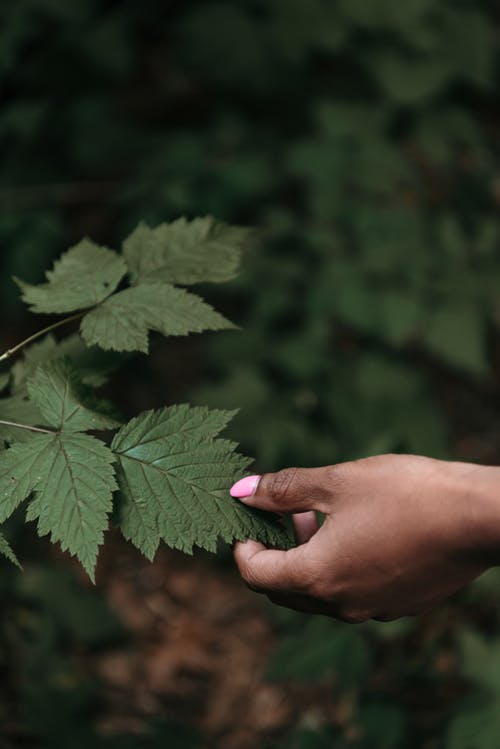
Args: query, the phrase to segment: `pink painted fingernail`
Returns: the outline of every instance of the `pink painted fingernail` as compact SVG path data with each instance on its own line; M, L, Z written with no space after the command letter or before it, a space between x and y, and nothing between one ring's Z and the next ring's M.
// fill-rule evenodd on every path
M243 498L251 496L254 492L261 477L260 475L252 475L239 480L231 487L230 492L231 496L238 498Z

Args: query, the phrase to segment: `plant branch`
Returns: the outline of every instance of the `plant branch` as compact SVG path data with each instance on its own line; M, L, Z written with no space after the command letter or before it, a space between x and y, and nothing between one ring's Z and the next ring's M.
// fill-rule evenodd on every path
M48 434L52 435L56 433L51 430L44 429L42 428L5 420L0 419L0 425L19 428L40 433Z
M0 362L7 360L14 354L30 343L42 336L55 329L68 323L81 318L86 313L85 312L79 312L50 325L25 339L10 349L9 349L0 356Z

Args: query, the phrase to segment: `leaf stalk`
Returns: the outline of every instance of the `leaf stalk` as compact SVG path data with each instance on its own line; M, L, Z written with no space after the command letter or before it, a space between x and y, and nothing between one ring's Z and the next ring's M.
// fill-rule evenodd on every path
M86 312L82 311L58 321L35 333L6 351L0 356L0 363L8 359L27 345L48 333L66 324L81 318Z
M54 431L42 428L10 421L8 420L4 420L0 419L0 425L12 427L19 428L35 432L53 435L55 433Z

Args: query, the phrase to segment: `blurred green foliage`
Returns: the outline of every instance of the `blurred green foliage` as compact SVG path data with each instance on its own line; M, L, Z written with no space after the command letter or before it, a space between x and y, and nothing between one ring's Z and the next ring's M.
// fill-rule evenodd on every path
M231 432L266 471L288 464L315 465L392 450L498 461L500 426L497 290L500 282L498 153L499 84L498 7L492 0L258 0L161 2L122 0L18 0L0 7L0 79L3 101L0 113L1 295L12 319L19 313L8 277L14 272L36 281L51 259L83 233L111 243L143 218L153 223L180 215L214 214L220 219L259 226L260 239L248 251L243 274L222 291L206 290L242 327L244 332L220 334L206 347L196 392L188 396L208 405L242 408ZM270 663L269 679L316 680L349 706L347 719L295 727L282 746L304 749L327 747L437 747L445 749L491 749L498 744L498 610L490 605L499 588L482 584L454 603L428 625L408 623L348 629L336 623L284 615L276 620L283 642ZM66 610L53 598L40 604L45 624L34 625L35 636L56 643L52 627L71 632ZM34 726L47 693L24 700ZM2 617L28 593L16 587ZM448 669L438 668L443 651L455 654Z
M103 737L94 730L93 723L99 712L100 689L86 661L100 649L123 644L125 636L120 624L96 590L84 587L70 570L48 563L29 566L22 572L2 574L0 586L2 598L2 614L0 618L0 670L3 682L10 685L8 700L4 696L0 710L0 737L2 747L33 746L50 749L70 746L85 749L111 749L122 747L133 749L155 749L160 746L187 749L198 746L198 740L189 729L169 723L158 722L151 725L149 733L137 737L122 735Z

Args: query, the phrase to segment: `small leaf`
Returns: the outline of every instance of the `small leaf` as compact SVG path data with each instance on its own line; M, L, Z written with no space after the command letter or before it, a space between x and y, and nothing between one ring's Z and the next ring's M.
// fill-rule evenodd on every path
M388 96L401 103L408 104L435 95L447 85L453 77L453 67L449 61L438 58L408 59L391 52L381 52L370 57L370 69L382 88Z
M19 568L21 569L21 566L16 556L11 547L1 532L0 535L0 554L7 558L10 561Z
M97 245L87 238L63 254L55 263L53 270L46 273L48 282L40 285L32 285L16 279L22 291L22 297L33 312L44 313L64 313L88 308L97 305L113 293L126 272L126 266L122 258L112 250Z
M12 393L25 392L27 379L33 375L38 365L66 357L70 360L77 370L83 383L90 386L98 387L106 383L110 376L123 362L125 356L103 351L97 347L88 348L79 334L70 335L58 341L51 333L39 341L26 348L22 359L16 362L12 368Z
M35 373L28 382L28 390L31 400L39 409L48 424L66 432L114 429L121 424L106 414L90 406L93 394L82 383L76 371L68 360L63 359L50 362L44 365L39 365ZM100 402L94 400L94 404L98 407Z
M123 534L149 558L153 557L161 539L170 546L191 554L194 544L214 552L219 538L228 542L238 539L255 538L271 545L286 547L291 543L286 531L272 515L252 510L229 496L229 486L244 474L249 460L234 452L235 444L213 437L225 423L229 415L219 411L212 419L208 410L182 405L144 413L132 420L116 434L111 447L118 460L117 476L122 496L121 525ZM207 427L203 427L202 419L206 419Z
M53 360L59 356L58 351L58 343L56 339L52 334L49 334L38 341L23 349L23 356L13 365L11 370L12 376L12 393L26 392L26 382L29 376L33 374L38 364Z
M232 328L236 327L196 295L165 283L140 284L115 294L85 316L81 324L81 333L88 345L97 345L104 349L119 351L148 351L148 331L153 330L167 335L183 335L194 332Z
M283 639L279 647L273 654L268 667L268 676L276 680L292 680L303 681L312 680L316 682L336 676L341 682L344 689L359 687L367 677L372 666L370 653L365 637L359 631L324 618L311 618L299 632L290 634Z
M428 348L448 364L477 376L484 376L488 371L486 336L486 329L484 315L480 308L472 304L451 302L444 305L431 313L427 326L422 332L423 341Z
M206 441L217 436L228 424L236 414L238 410L226 410L210 409L204 406L195 407L188 404L179 404L168 407L168 418L166 418L165 409L145 412L121 427L120 434L120 441L125 442L131 439L138 443L142 443L146 440L151 448L158 443L163 443L168 437L183 438L193 444Z
M461 674L482 688L481 692L474 693L464 700L449 724L446 745L447 749L497 749L500 726L500 647L497 638L488 639L471 629L466 629L460 634L459 643Z
M112 504L112 492L117 488L114 477L112 452L102 443L89 435L63 433L59 435L37 435L25 445L15 445L3 453L0 463L0 522L4 521L33 491L35 495L29 506L27 516L28 520L38 519L38 531L41 536L50 533L52 542L60 542L62 550L68 550L80 560L89 575L93 579L98 547L102 542Z
M0 523L3 523L30 494L41 479L43 474L43 467L46 462L45 457L45 447L50 436L34 435L28 444L16 444L2 454L0 462Z
M217 282L226 281L234 277L238 269L242 246L250 234L249 230L243 227L231 226L215 221L212 217L203 217L191 221L181 218L169 224L164 223L155 228L150 228L142 222L124 242L123 253L128 265L133 282L155 282L162 280L184 285L201 282Z
M37 435L26 445L16 445L2 454L0 466L0 522L2 522L35 490L36 495L29 509L29 519L39 518L39 535L51 532L52 541L61 541L62 548L76 554L92 578L98 547L102 540L103 532L107 524L107 516L111 509L111 492L116 487L113 476L112 453L94 438L84 435Z
M491 689L500 701L500 644L497 639L490 640L482 636L475 630L468 628L460 633L459 640L460 659L461 673L468 678Z
M106 351L99 347L88 347L78 333L62 339L58 344L59 357L67 357L78 371L82 381L86 386L99 387L108 382L113 373L129 360L130 355Z
M359 721L364 742L363 746L373 749L397 749L405 745L405 736L408 736L408 727L405 712L402 706L396 703L392 704L379 699L364 703L360 711Z
M7 373L2 373L0 376L0 393L1 393L6 389L9 384L9 374Z
M18 395L0 399L0 420L3 420L29 426L46 426L47 423L38 407L31 400L24 396ZM33 433L18 427L0 424L0 441L4 441L9 443L16 442L23 442L32 438Z

